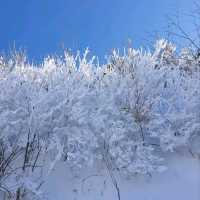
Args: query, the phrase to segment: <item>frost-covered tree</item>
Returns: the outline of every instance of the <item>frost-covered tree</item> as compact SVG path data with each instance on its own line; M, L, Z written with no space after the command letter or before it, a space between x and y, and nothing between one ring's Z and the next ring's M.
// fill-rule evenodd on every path
M85 167L92 167L99 164L110 169L111 173L119 172L129 178L138 174L149 175L154 172L165 170L164 153L174 151L181 147L191 149L192 144L200 136L200 77L199 64L191 55L188 49L178 54L174 45L164 40L160 40L156 43L154 52L146 52L129 48L122 55L116 49L108 58L107 63L101 66L95 63L95 58L88 59L88 49L82 57L79 53L75 56L66 51L63 57L47 57L42 64L38 67L28 63L25 57L9 58L0 57L0 142L1 146L0 155L0 190L8 192L14 199L18 196L32 199L43 198L40 188L45 179L58 162L64 162L73 169ZM11 158L11 162L6 163Z

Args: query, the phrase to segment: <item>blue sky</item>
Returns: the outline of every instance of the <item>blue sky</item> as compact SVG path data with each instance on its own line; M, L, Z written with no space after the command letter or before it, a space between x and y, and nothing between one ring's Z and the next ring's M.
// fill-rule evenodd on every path
M82 50L87 47L91 48L92 53L99 56L101 60L113 48L121 48L127 45L127 40L131 38L133 46L138 47L146 44L150 34L156 31L163 35L167 27L166 19L166 15L170 15L179 12L192 10L192 0L0 0L0 51L7 51L15 44L17 48L22 47L26 49L28 54L31 59L38 60L49 54L60 53L63 46L70 48L75 51L79 49Z

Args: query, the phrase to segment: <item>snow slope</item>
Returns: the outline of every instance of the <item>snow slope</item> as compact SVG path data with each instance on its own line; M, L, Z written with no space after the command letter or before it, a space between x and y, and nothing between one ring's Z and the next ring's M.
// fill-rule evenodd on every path
M168 156L167 160L168 164L168 169L160 174L153 174L152 177L136 177L130 180L121 179L118 175L118 183L120 188L121 200L200 200L200 161L188 155L183 155L177 154ZM91 169L86 170L80 173L78 177L74 177L71 172L66 166L65 163L59 163L56 168L49 177L43 187L45 192L50 198L50 200L117 200L117 194L107 173Z

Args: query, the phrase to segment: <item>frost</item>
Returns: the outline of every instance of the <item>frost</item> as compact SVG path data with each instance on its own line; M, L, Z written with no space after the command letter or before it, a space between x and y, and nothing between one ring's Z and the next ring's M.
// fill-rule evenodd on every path
M192 57L187 50L182 51L180 57L175 55L175 46L165 40L157 41L154 53L129 48L122 56L116 49L109 58L107 64L100 66L95 63L95 57L88 59L88 49L83 56L74 56L65 51L64 57L57 58L51 57L46 58L40 67L30 65L24 60L17 62L0 57L0 124L1 132L0 137L1 147L5 150L1 152L4 156L0 162L0 169L4 169L1 175L9 174L10 181L5 182L1 178L1 184L10 189L11 183L26 174L26 179L22 179L15 190L20 187L30 190L38 197L36 189L40 185L56 166L59 161L64 162L72 168L92 167L99 163L104 162L105 158L110 161L113 172L119 171L126 177L132 177L138 174L148 175L155 172L161 172L166 169L164 157L165 152L172 152L180 147L189 148L195 137L200 135L200 70L197 62L184 62L181 57ZM5 163L5 159L10 156L13 151L19 156L11 162L11 169L1 168ZM44 172L36 182L32 177L39 174L40 168L36 170L37 163ZM15 170L16 166L20 168L14 174L9 171Z

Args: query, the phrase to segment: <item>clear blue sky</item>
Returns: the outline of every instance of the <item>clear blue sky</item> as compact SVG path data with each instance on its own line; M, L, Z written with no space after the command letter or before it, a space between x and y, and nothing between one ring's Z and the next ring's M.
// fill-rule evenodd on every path
M39 60L43 57L49 54L58 53L63 45L67 48L74 50L82 50L88 46L94 54L98 55L101 59L108 53L111 48L118 47L120 48L126 45L129 37L132 41L134 46L137 47L146 44L145 38L148 38L148 34L157 31L161 34L165 31L167 26L166 21L166 15L170 15L182 11L189 11L192 7L192 0L0 0L0 51L6 51L13 46L14 42L16 47L22 47L26 49L30 58L35 60Z

